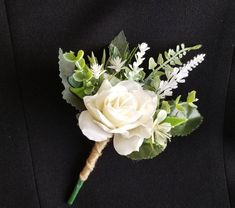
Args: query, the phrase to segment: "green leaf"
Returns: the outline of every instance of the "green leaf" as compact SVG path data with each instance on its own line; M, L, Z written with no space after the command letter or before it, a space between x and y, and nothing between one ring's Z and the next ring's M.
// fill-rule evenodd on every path
M192 108L192 107L186 104L183 104L184 108L185 108L185 112L183 114L182 112L178 112L176 116L179 118L183 118L188 120L184 123L175 127L176 128L172 128L171 133L174 136L185 136L191 133L199 127L203 120L203 118L200 114L198 110L196 108Z
M129 54L127 58L126 65L129 65L133 57L138 49L138 47L134 47Z
M76 60L76 58L73 51L69 51L71 52L67 52L63 54L64 59L69 62L75 62Z
M74 76L70 76L69 78L68 76L68 81L70 85L71 86L75 88L77 88L82 87L83 83L81 82L76 81L73 77Z
M122 57L124 60L127 52L129 55L129 44L126 39L125 35L123 31L121 31L114 39L110 44L109 47L110 52L111 52L110 56L113 55L115 55L117 51L119 52L121 57Z
M155 58L151 57L149 59L149 63L148 68L152 70L154 70L154 69L157 65L157 64L154 59Z
M162 109L166 111L168 113L172 112L171 111L169 103L166 101L162 101L161 108Z
M85 77L84 76L84 72L81 70L76 70L74 74L72 76L74 80L78 82L82 82L83 81Z
M202 46L203 45L200 44L196 45L190 48L193 50L197 50L201 48Z
M153 79L152 79L150 84L155 90L159 88L160 83L161 79L160 81L160 76L154 76Z
M121 57L121 55L117 47L115 46L111 46L113 47L109 47L109 53L110 57L109 58Z
M182 65L182 63L179 58L176 57L174 60L175 64L180 65Z
M170 123L172 127L175 127L182 124L186 122L188 120L186 118L172 117L170 116L166 118L163 122Z
M160 53L157 60L157 64L162 65L164 62L164 60L161 53Z
M185 110L184 106L180 104L176 104L175 106L178 111L185 112Z
M165 70L166 77L169 78L173 71L173 68L168 64L163 67L164 71Z
M192 91L188 93L187 102L190 103L195 101L196 97L196 91Z
M78 61L82 59L84 55L84 51L83 50L79 50L77 54L76 60Z
M95 87L93 86L88 86L90 87L86 87L84 91L85 94L88 95L92 94L93 90L94 92Z
M164 149L163 147L159 145L154 143L155 144L144 142L141 146L139 150L140 151L135 151L128 155L126 156L129 158L133 160L134 160L151 159L155 157L161 153Z
M105 66L106 58L106 52L104 48L103 53L101 63L104 67Z
M90 57L89 55L87 56L90 63L92 65L96 63L97 63L97 58L95 57L93 52L92 52Z
M63 86L64 84L64 89L62 93L63 97L66 101L66 102L70 104L78 110L81 111L83 108L84 110L84 104L82 100L77 98L69 89L70 88L70 84L68 82L68 77L72 76L73 72L74 74L74 69L75 67L74 62L66 61L65 57L63 53L62 49L59 49L59 69L60 73L59 75L61 78Z
M176 99L175 102L177 105L179 103L181 96L180 94Z
M165 50L164 55L167 60L171 57L169 55Z
M83 69L85 67L86 63L85 64L85 59L81 58L83 59L81 59L75 62L75 65L78 67L76 68Z
M69 88L72 93L82 99L85 95L86 97L86 94L84 92L84 87L79 88L75 88L71 87Z

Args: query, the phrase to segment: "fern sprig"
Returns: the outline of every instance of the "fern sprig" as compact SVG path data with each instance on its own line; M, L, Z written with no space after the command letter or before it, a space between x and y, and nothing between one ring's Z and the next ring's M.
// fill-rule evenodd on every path
M181 51L179 45L177 45L176 50L175 52L173 49L169 49L169 50L167 53L165 50L164 55L166 60L164 61L163 57L161 53L159 54L157 63L159 66L153 70L159 71L157 70L164 69L164 67L167 67L167 65L173 65L173 67L176 63L178 65L182 65L182 64L180 60L183 56L184 55L186 55L186 53L192 50L196 50L202 47L200 46L202 45L197 45L190 47L185 48L183 43L182 45L181 43Z

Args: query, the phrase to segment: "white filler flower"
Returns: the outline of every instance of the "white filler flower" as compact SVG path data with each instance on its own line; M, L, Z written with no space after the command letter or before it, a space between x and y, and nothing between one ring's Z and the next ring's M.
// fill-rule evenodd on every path
M94 63L91 67L92 72L94 77L96 78L94 79L99 79L99 77L106 71L102 71L102 66L104 65L100 65L96 63Z
M119 82L116 86L112 86L108 80L104 80L99 90L95 95L84 97L84 103L87 109L86 111L83 111L79 117L79 125L84 135L91 140L98 142L106 140L113 137L114 147L119 154L124 155L128 155L134 151L138 151L145 138L149 138L152 134L153 120L153 116L155 112L157 104L157 98L155 93L143 89L140 84L134 81L127 80Z
M121 58L117 56L117 57L114 58L110 60L110 64L112 65L108 66L108 68L113 69L117 72L120 72L124 67L124 65L126 61L125 59L123 62Z
M164 110L160 110L157 116L157 117L154 122L153 127L153 134L152 139L153 137L153 142L158 144L162 146L163 149L165 149L167 145L167 141L171 138L171 134L169 133L171 129L171 124L166 122L163 122L167 116L167 112Z

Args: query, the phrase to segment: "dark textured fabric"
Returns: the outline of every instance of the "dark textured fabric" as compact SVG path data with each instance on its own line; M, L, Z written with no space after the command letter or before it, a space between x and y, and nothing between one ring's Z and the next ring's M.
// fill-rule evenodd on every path
M0 207L45 208L66 207L66 200L71 192L92 145L82 134L77 126L76 113L61 97L62 86L58 73L58 48L77 50L82 48L87 52L93 50L101 56L101 49L123 28L131 45L146 41L151 47L151 52L146 54L156 56L159 52L182 42L188 45L202 43L204 47L201 51L207 54L206 61L190 74L185 84L180 85L175 94L180 93L186 96L188 91L194 89L198 91L200 110L204 117L204 122L198 131L187 137L174 139L168 146L167 150L154 160L134 162L117 154L110 143L105 150L94 171L82 189L74 207L89 208L143 208L224 208L235 207L234 130L235 103L234 90L235 76L234 59L234 2L222 0L157 0L101 1L81 0L61 1L17 0L0 0L0 7L0 116Z

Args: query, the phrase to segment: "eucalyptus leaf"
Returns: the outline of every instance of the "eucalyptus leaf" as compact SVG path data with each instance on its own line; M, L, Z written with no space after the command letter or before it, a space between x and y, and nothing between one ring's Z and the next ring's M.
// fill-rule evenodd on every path
M79 88L75 88L71 87L68 89L75 95L82 99L83 99L84 95L85 97L86 95L84 91L85 90L84 87Z
M85 64L85 59L81 58L83 59L81 59L75 62L75 65L78 67L76 68L83 69L85 67L86 63Z
M69 62L75 62L76 60L76 58L73 51L69 51L71 52L67 52L63 54L64 59Z
M79 50L77 54L76 60L78 61L82 59L84 55L84 51L83 50Z
M74 94L71 93L69 89L70 87L70 86L67 80L74 72L75 67L74 62L70 62L65 59L62 49L59 49L59 69L60 73L59 75L65 88L62 93L63 97L66 101L66 102L70 104L78 110L80 110L84 108L84 105L82 100L77 98Z
M68 76L68 81L71 86L77 88L82 87L83 83L81 82L76 81L73 77L73 75L69 77Z

